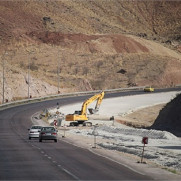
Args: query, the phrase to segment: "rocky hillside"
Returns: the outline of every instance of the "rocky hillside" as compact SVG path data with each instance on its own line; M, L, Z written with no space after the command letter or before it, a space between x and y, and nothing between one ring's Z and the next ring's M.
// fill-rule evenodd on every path
M1 38L5 41L12 38L20 38L33 31L43 32L46 31L66 33L99 34L113 34L127 33L155 39L165 39L165 41L180 40L180 21L181 17L180 12L181 5L179 1L167 1L163 0L159 1L126 1L118 0L112 1L108 0L90 0L84 1L80 0L76 1L70 0L61 0L57 1L14 1L4 1L0 3L1 31Z
M133 86L152 85L157 87L172 86L177 84L181 84L181 62L180 47L181 35L180 31L181 25L181 3L177 1L128 1L116 0L112 1L106 0L90 0L84 1L61 0L57 1L0 1L0 47L1 59L5 61L5 97L9 100L27 96L27 91L28 83L30 86L30 92L33 97L38 96L57 93L58 85L60 86L60 92L81 91L97 89L106 89ZM29 82L27 81L28 67L31 78ZM0 88L2 91L2 80L1 81ZM2 78L2 65L0 68Z

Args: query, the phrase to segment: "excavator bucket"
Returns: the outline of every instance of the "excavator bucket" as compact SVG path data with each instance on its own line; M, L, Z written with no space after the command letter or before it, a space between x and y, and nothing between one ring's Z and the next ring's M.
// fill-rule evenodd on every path
M98 109L88 108L90 109L88 109L90 114L96 114L98 111Z

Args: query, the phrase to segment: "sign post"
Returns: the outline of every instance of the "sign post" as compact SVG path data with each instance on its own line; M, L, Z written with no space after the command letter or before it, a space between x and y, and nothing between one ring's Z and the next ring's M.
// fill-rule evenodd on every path
M64 124L64 128L63 131L64 129L64 134L63 134L62 138L66 138L65 137L66 126Z
M148 144L148 137L143 137L142 140L143 145L143 149L141 159L141 163L143 163L144 152L145 144Z
M96 142L96 137L98 134L97 129L96 131L96 126L94 126L94 129L92 133L94 136L94 146L91 148L96 148L97 143Z
M54 120L54 126L57 130L57 120Z
M110 121L111 119L113 121L112 126L114 126L114 116L110 117Z

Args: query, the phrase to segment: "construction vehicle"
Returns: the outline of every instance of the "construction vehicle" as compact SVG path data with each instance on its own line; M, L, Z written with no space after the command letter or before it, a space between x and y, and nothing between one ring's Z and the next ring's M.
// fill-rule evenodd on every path
M90 108L88 109L90 113L90 114L94 114L98 112L99 110L99 108L105 93L104 92L103 90L102 92L91 97L85 101L83 102L81 111L75 111L75 113L74 114L70 114L66 115L65 120L68 121L73 121L70 124L70 126L77 126L81 124L84 126L92 126L92 123L86 121L88 121L87 113L87 109L88 105L95 101L96 99L97 101L95 108L96 109Z

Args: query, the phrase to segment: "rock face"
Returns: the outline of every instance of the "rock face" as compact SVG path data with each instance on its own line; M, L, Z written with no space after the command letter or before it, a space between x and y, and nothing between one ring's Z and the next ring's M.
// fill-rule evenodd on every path
M178 95L178 96L174 98L171 102L167 103L165 107L160 111L159 115L152 126L149 128L153 129L156 129L166 131L168 131L180 137L181 135L181 116L180 112L181 108L181 94Z
M29 83L27 76L29 75L24 75L21 73L16 72L15 74L14 72L12 77L12 71L7 72L5 74L4 90L4 94L5 102L13 101L26 98L28 97L28 84L29 86L29 94L32 98L45 96L48 95L57 94L57 87L51 85L38 79L34 78L30 75L29 79ZM2 89L2 83L0 80L1 85L0 86L1 91ZM0 99L0 104L2 100L2 99L1 94ZM1 73L0 75L2 75Z

